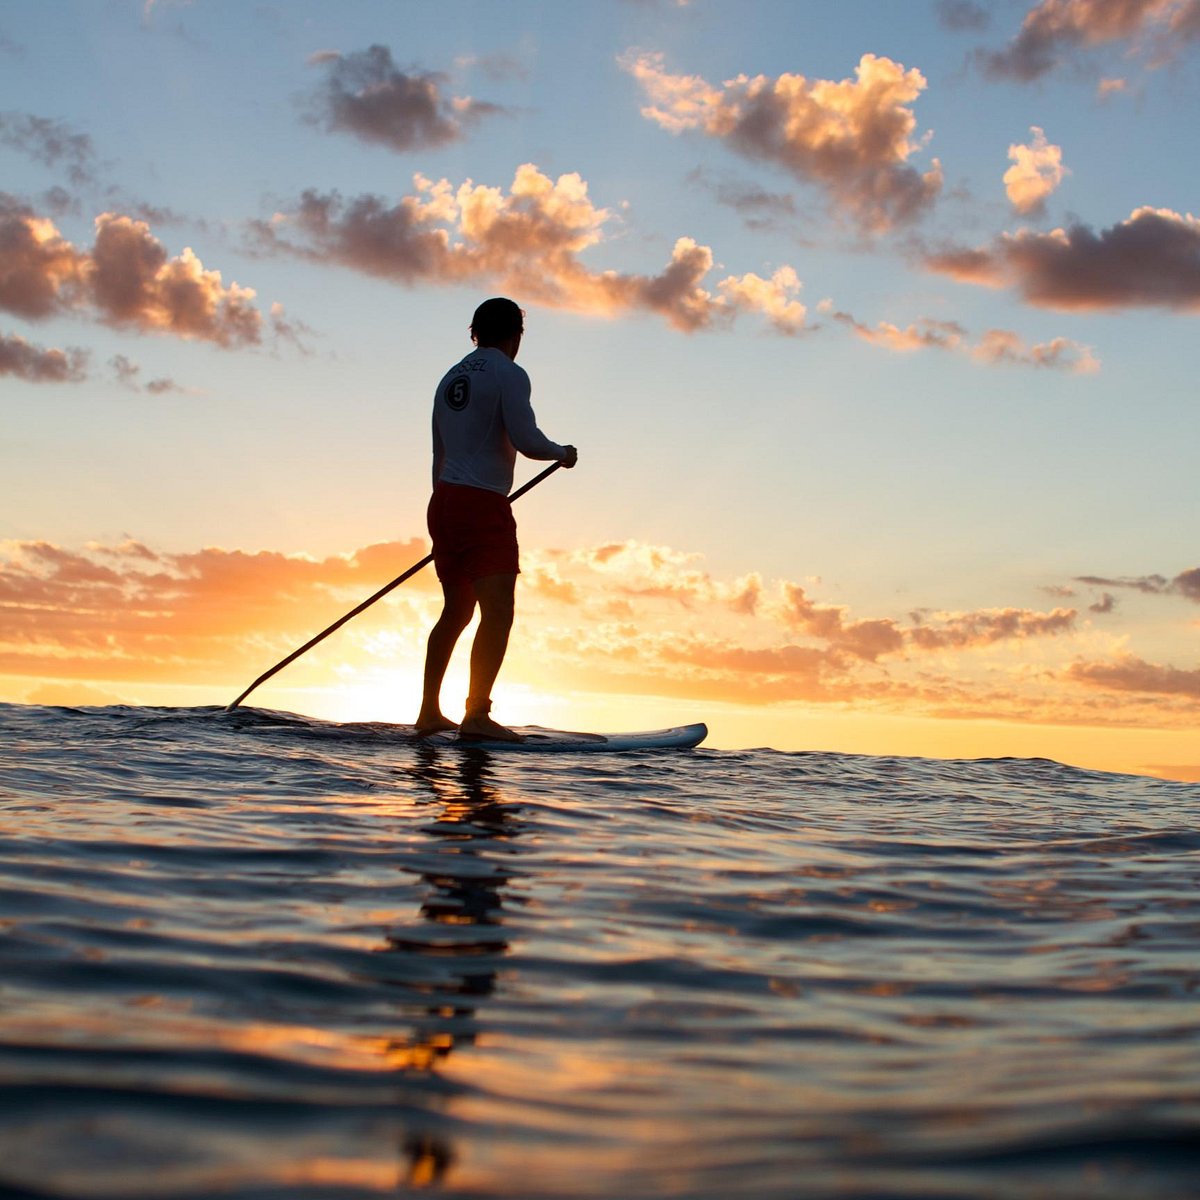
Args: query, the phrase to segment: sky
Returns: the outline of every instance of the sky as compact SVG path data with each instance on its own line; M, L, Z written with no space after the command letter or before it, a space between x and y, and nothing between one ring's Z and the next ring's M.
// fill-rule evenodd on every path
M1200 504L1197 500L1200 126L1200 0L842 0L601 0L594 3L160 0L8 0L0 25L0 701L56 704L224 705L269 666L425 554L433 385L469 348L470 313L488 295L511 295L527 312L521 355L541 428L581 456L518 502L523 567L513 641L494 699L500 721L614 730L708 721L712 745L942 757L1044 757L1096 769L1200 780ZM427 570L262 687L251 703L340 720L413 720L425 640L441 594ZM451 714L466 695L465 639L443 695Z

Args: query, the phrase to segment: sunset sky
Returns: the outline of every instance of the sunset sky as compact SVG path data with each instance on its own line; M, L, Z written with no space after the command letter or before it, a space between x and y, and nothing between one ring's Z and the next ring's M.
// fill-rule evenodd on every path
M11 0L0 8L0 700L41 703L224 704L279 658L424 554L432 387L466 349L471 310L488 295L509 294L528 311L521 355L542 429L581 454L518 504L524 566L512 649L494 699L500 721L612 730L707 720L712 744L948 757L1041 756L1090 767L1200 780L1200 505L1197 498L1200 350L1200 0L845 0L597 0L593 3ZM424 641L440 595L429 569L255 694L252 703L338 719L413 720ZM461 708L466 664L455 661L444 706Z

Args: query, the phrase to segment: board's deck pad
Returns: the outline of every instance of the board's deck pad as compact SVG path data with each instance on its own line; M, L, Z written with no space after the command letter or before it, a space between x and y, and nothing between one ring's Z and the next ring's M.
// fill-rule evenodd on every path
M652 731L605 734L561 731L535 726L514 728L523 737L522 742L491 741L461 738L456 731L432 735L422 739L429 744L481 748L500 751L571 751L576 752L689 748L699 745L707 735L707 725L698 723Z

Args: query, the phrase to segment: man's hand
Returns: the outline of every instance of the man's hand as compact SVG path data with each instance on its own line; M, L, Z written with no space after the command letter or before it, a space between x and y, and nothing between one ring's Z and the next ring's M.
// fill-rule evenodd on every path
M576 465L578 456L576 447L572 445L565 446L566 454L560 461L563 467L570 469Z

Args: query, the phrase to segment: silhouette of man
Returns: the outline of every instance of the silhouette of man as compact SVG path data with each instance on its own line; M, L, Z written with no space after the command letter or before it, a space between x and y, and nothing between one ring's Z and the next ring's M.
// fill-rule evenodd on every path
M516 529L508 499L517 451L535 460L556 460L569 468L577 463L576 447L553 442L539 430L530 402L531 386L527 373L515 363L524 330L524 312L509 298L491 298L476 308L470 330L476 349L447 372L436 389L433 412L433 492L427 513L435 566L444 594L443 610L428 639L422 707L415 726L421 735L457 727L440 710L440 690L453 650L479 604L480 621L470 655L470 691L459 734L478 739L519 740L521 736L490 719L491 692L506 652L513 616L516 577L520 570Z

